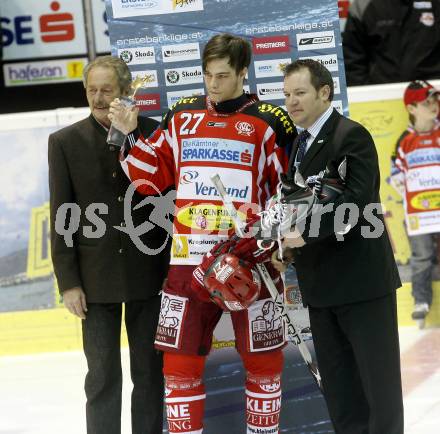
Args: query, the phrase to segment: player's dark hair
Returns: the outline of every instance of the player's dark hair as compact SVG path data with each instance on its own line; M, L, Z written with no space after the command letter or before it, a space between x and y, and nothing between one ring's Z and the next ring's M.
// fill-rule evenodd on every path
M240 37L225 33L223 34L219 34L211 38L206 45L203 52L202 63L203 71L205 71L208 63L213 60L226 58L229 59L228 64L234 69L237 74L250 64L251 56L251 47L248 41Z
M330 90L329 97L328 101L332 101L334 96L334 83L331 74L326 67L325 67L318 61L310 59L301 59L287 65L283 71L285 79L290 75L302 69L306 69L309 71L311 79L311 83L317 92L324 86L329 86Z

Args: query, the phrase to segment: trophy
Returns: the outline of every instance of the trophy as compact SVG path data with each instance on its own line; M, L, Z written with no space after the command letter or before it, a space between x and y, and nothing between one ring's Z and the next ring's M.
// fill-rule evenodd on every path
M130 91L128 95L120 97L121 103L130 108L136 106L135 100L135 96L138 90L142 87L147 83L154 81L154 75L146 75L144 78L137 76L132 82L130 86ZM107 143L120 147L124 145L126 138L126 134L121 131L111 124L108 134L107 139Z

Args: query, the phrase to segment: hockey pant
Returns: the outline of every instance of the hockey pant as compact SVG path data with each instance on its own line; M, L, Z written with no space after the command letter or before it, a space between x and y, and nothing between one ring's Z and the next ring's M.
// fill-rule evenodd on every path
M202 379L206 360L206 356L188 355L166 352L164 356L165 400L169 433L199 434L203 432L203 425L204 405L206 396L204 384ZM246 372L246 408L247 434L279 434L279 419L281 407L281 375L283 364L283 356L282 349L261 353L245 353L241 354Z

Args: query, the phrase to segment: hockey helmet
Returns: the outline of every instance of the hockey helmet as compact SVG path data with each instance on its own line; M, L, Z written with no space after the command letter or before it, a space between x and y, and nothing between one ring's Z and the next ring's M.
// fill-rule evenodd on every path
M253 269L251 264L230 253L226 253L218 256L207 270L204 276L204 284L214 302L225 311L237 311L246 309L257 299L260 293L261 285L261 280L259 274Z

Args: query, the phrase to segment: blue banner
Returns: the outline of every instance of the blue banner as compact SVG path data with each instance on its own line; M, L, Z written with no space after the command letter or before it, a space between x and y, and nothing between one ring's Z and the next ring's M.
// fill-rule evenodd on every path
M341 112L348 113L348 109L338 10L338 2L334 0L312 0L305 2L301 0L273 0L269 3L265 0L241 1L225 0L106 0L110 39L112 54L120 56L129 66L133 76L148 77L148 82L136 97L142 113L149 116L159 116L181 97L204 93L201 55L208 40L217 33L227 32L244 37L252 44L253 54L245 90L257 94L259 98L280 105L284 104L282 69L284 65L298 58L312 58L321 62L331 71L335 85L334 106Z

